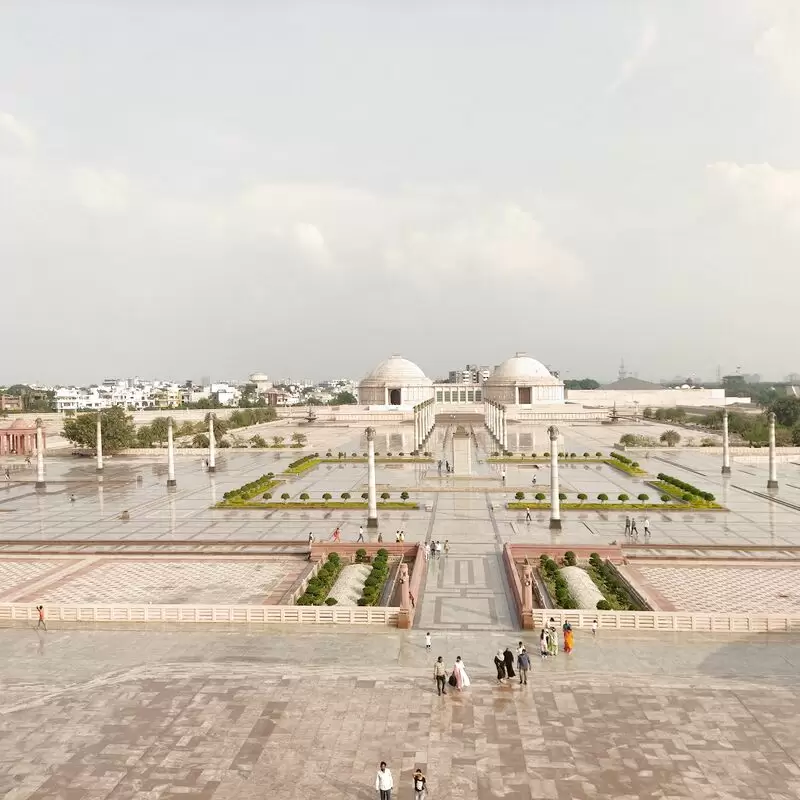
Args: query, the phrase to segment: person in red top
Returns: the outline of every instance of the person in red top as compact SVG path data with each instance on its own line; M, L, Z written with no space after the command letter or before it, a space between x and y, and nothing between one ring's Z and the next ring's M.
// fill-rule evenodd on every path
M40 628L44 628L45 631L47 631L44 614L44 610L42 604L37 606L38 617L37 630Z
M340 530L338 526L337 527L333 533L333 541L338 542L340 541Z

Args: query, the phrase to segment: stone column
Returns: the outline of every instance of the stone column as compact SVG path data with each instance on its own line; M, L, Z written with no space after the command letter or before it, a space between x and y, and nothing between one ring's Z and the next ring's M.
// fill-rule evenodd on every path
M37 479L35 484L35 488L42 489L46 487L45 479L44 458L44 448L43 425L41 418L36 418L36 440L37 462Z
M102 430L101 415L98 411L96 423L96 473L102 473L104 468L103 460L102 439Z
M729 444L729 421L727 408L723 412L723 453L722 451L723 460L721 472L723 475L727 475L731 474Z
M168 459L168 472L167 487L171 488L176 486L175 472L174 455L173 424L172 417L168 417L168 429L167 433L168 445L168 451L167 455Z
M558 428L551 425L548 429L548 433L550 440L551 501L551 511L549 528L559 530L562 528L559 493L560 493L558 468L558 441L559 433Z
M378 524L377 513L377 502L375 472L375 447L374 443L376 430L371 427L367 427L366 432L368 447L368 509L367 528L377 528Z
M776 435L775 431L776 417L774 413L770 411L769 418L769 476L767 486L768 489L778 488L776 457Z
M508 451L507 421L507 408L503 406L501 420L502 418L502 437L501 441L503 450Z
M214 421L214 416L213 412L209 412L209 431L208 435L209 441L208 470L209 473L215 473L215 452L216 446L215 442Z

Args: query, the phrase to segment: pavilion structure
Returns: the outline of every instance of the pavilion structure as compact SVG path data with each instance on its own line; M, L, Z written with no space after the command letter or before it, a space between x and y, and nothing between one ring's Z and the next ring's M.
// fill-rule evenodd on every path
M9 426L5 428L0 428L0 455L33 455L36 451L36 436L37 430L35 422L29 421L21 418L16 420ZM42 431L43 446L46 446L44 429Z

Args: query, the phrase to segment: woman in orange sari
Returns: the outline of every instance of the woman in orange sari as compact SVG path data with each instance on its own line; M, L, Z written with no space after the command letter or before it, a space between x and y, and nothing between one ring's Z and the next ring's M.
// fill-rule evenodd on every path
M574 645L573 633L571 625L567 624L567 626L564 632L564 649L567 654L571 653Z

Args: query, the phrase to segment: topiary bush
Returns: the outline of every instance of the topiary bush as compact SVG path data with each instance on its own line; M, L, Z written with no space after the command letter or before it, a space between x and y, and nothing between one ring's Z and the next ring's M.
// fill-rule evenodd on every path
M576 554L572 551L567 551L564 555L564 561L565 565L570 566L576 566L577 562Z
M597 610L605 611L612 610L611 604L607 600L603 599L597 602L596 607Z

